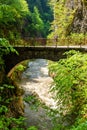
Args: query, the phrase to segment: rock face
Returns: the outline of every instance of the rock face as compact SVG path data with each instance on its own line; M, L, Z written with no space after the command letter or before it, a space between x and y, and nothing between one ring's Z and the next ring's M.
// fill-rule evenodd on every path
M70 28L70 32L79 33L84 33L85 34L87 30L87 11L86 4L85 0L81 1L83 0L67 0L66 4L70 9L74 10L75 9L74 19L73 20Z

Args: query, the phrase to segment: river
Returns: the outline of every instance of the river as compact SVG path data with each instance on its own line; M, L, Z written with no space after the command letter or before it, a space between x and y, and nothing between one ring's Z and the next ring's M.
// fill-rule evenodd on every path
M52 95L54 95L50 92L50 88L53 82L53 79L49 76L48 71L49 71L48 68L48 61L44 59L36 59L34 60L33 60L28 63L28 67L27 67L26 71L23 72L22 77L21 85L24 90L25 91L24 96L25 97L29 95L34 94L38 95L38 98L41 99L42 102L47 106L52 109L55 109L56 107L56 103L53 98ZM27 127L31 126L35 126L39 129L37 130L51 130L53 123L52 125L51 119L47 114L45 109L44 108L40 106L39 108L38 106L38 111L37 111L33 109L31 109L31 105L26 102L24 102L25 106L25 115L26 119Z

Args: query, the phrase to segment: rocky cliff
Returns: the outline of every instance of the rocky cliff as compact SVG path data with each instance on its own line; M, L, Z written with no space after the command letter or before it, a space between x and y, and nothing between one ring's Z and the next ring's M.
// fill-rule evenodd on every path
M72 23L70 27L70 32L80 33L84 33L85 34L87 30L87 6L86 8L87 4L86 0L67 0L66 5L73 10L75 10L74 17Z

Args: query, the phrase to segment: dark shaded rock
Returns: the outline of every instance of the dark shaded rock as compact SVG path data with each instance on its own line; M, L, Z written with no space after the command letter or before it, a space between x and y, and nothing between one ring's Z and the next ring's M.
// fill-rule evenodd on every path
M79 33L84 33L85 34L87 30L87 10L86 6L84 2L81 1L83 0L78 0L77 2L73 0L69 0L68 3L66 1L67 6L73 10L74 8L75 10L75 12L74 17L72 23L70 27L70 32Z

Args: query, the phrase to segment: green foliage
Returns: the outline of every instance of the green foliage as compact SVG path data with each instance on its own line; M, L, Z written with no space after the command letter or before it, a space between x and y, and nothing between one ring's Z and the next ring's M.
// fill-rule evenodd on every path
M79 52L74 51L70 51L70 52L65 53L67 57L66 59L62 59L58 62L51 65L50 66L50 71L51 73L55 73L54 81L54 85L52 87L52 91L57 93L56 94L55 98L57 101L58 105L60 109L59 113L63 115L61 116L65 116L67 115L72 116L73 120L79 129L80 126L78 125L82 123L81 128L83 124L86 119L87 121L87 115L86 117L87 109L87 75L87 54L83 54Z
M37 1L34 0L30 1L32 0L27 0L28 4L29 4L29 8L31 13L31 17L28 17L28 22L27 25L28 25L27 29L25 25L26 30L29 32L30 37L36 37L36 31L39 31L39 37L47 37L48 33L49 33L50 23L53 19L53 13L52 9L49 4L48 5L49 0L37 0L39 1L35 0ZM32 18L33 13L35 16L35 8L37 8L39 16L41 20L39 20L43 22L43 27L40 27L40 30L36 30L36 29L37 28L32 25L34 20L34 25L36 20L36 15L35 18ZM41 26L41 22L36 23L39 25L37 26Z
M10 104L13 100L12 95L14 88L14 86L7 84L9 85L5 84L1 84L3 85L0 85L0 129L3 130L9 130L11 126L12 127L13 125L11 124L15 124L15 128L13 128L18 130L19 129L24 130L20 128L24 127L23 126L23 122L24 118L22 117L21 117L17 119L12 117L8 118L7 113L9 113L9 108L10 110L9 106ZM3 56L4 55L5 55L11 52L13 52L17 53L15 49L13 49L13 48L5 38L0 38L0 60L1 58L0 63L1 64L3 65L4 63L3 58L2 60Z
M11 52L13 52L17 53L17 52L9 43L9 41L4 38L0 38L0 48L1 46L0 51L0 55L7 54Z
M11 1L13 0L8 0L4 1L0 0L0 28L1 26L0 32L0 36L5 38L11 41L9 42L11 43L15 42L15 38L17 41L17 37L18 35L21 36L18 34L21 34L21 30L23 25L23 20L25 16L29 14L29 11L27 2L24 0L15 0Z
M87 130L87 121L85 121L85 122L78 125L77 127L73 126L74 127L69 130Z
M24 71L25 68L26 67L21 64L16 67L16 71Z
M2 69L4 65L3 55L5 55L11 52L18 54L16 50L9 44L8 40L7 40L4 38L0 38L0 65Z
M14 87L15 86L4 84L2 85L0 85L0 105L2 105L2 107L0 107L0 113L2 113L4 111L5 112L9 110L6 108L8 106L4 106L7 105L12 101L12 98L8 96L10 96L10 94L6 96L5 95L6 92L8 94L10 90L13 91ZM4 105L3 105L3 104L4 104Z
M18 65L14 67L14 68L10 75L10 78L14 81L20 82L21 78L21 76L23 72L26 68L27 65L25 64L24 66L23 63L22 63Z
M4 85L0 85L0 130L10 130L8 129L15 130L38 130L36 127L32 126L28 128L26 128L24 123L25 119L25 118L21 116L17 118L13 117L10 116L10 117L7 116L10 111L9 112L9 108L10 110L9 105L14 99L11 98L12 95L9 94L12 93L12 92L15 87L11 85L3 84Z
M2 59L3 55L5 55L11 52L18 54L16 50L9 44L9 41L4 38L0 38L0 64L4 65L2 64L4 64L3 57Z
M32 31L34 27L34 35L36 32L36 35L40 37L40 34L43 30L44 25L43 21L40 16L40 14L37 8L38 7L34 7L34 11L31 15L32 21L31 27L32 25Z
M38 130L35 126L31 126L31 127L26 130Z
M71 34L64 38L62 38L58 39L57 44L60 45L68 45L66 46L73 45L81 45L79 46L84 45L86 45L87 39L87 34L84 35L83 33L71 33Z
M52 12L50 6L48 6L48 1L44 1L40 0L39 1L23 0L8 0L4 1L0 0L0 32L0 36L5 38L9 40L11 44L19 44L20 42L21 37L46 37L47 33L48 35L50 24L50 20L51 22L53 18L52 16ZM30 8L30 12L29 10Z
M11 85L3 84L4 85L0 85L0 130L10 130L8 129L15 130L39 130L34 126L32 126L28 128L27 129L24 123L25 122L25 118L21 116L17 118L11 116L9 117L7 116L10 111L9 112L10 108L9 106L14 99L10 96L13 96L9 93L13 93L13 91L15 88L15 87Z
M18 119L10 117L10 118L7 117L3 115L3 116L0 117L0 129L5 130L3 129L8 130L9 130L11 125L11 124L15 124L15 128L14 125L12 129L11 127L11 130L24 130L23 127L23 121L25 120L24 117L19 117Z
M0 15L1 17L2 15L1 20L5 20L5 22L8 22L16 20L16 18L24 17L28 12L29 14L28 6L25 0L12 0L14 1L8 0L4 1L0 0L0 7L1 15Z
M63 0L59 0L54 2L54 0L50 0L52 1L50 3L53 9L54 15L54 19L52 23L51 24L51 29L50 27L51 32L48 36L48 38L55 38L55 39L57 38L58 39L56 43L58 45L85 45L87 41L86 38L87 40L87 34L82 32L81 32L77 29L78 30L76 34L76 31L72 32L73 25L76 26L78 26L74 23L76 23L75 20L77 19L76 16L79 9L79 7L75 7L75 5L78 5L78 3L76 0L74 4L72 4L70 3L69 5L68 1ZM83 3L80 5L84 5L84 10L85 8L85 6L87 2L85 1L87 0L82 0L81 2ZM80 15L77 17L80 17L81 14L77 14ZM72 8L70 7L73 6ZM85 28L84 26L83 28ZM84 16L83 17L84 19Z
M53 6L54 16L54 21L52 23L51 29L52 31L50 35L47 37L52 38L56 37L60 38L64 38L68 33L68 29L70 25L71 24L74 17L75 10L73 10L69 8L65 5L65 0L60 0L58 1L53 2L55 1L53 1L51 2Z
M86 44L87 34L84 35L83 33L72 33L68 36L67 36L66 40L66 44L68 41L69 45L85 45Z
M31 95L24 97L24 101L28 103L29 104L31 109L38 110L38 107L41 106L42 106L42 104L38 97L37 96L32 94L33 95Z

